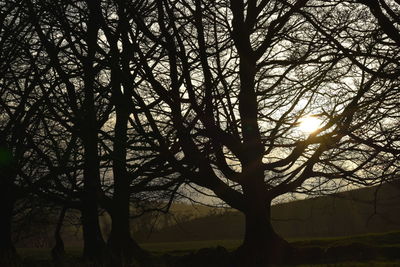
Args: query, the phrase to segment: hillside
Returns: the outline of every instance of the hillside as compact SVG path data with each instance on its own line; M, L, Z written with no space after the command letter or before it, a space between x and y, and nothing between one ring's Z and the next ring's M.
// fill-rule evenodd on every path
M396 230L400 230L400 186L387 184L380 187L372 187L349 191L333 195L279 204L272 207L272 214L273 224L277 232L286 238L294 239L352 235L374 232L384 232ZM217 240L239 240L243 238L244 218L242 214L231 209L220 209L197 205L192 205L181 203L175 203L171 208L171 212L167 214L151 213L137 219L132 220L133 237L141 243L192 241ZM29 226L25 231L30 232L29 236L24 238L20 232L15 232L17 247L52 247L54 243L53 233L54 229L54 219L44 218L37 220L29 220ZM82 247L81 230L79 223L80 214L75 211L69 211L62 232L63 239L67 247ZM101 225L105 238L111 230L110 218L104 214L101 218ZM377 200L375 204L375 194Z
M297 201L272 206L272 214L273 224L277 232L286 238L294 239L301 238L353 235L374 232L384 232L400 229L400 185L385 184L379 187L371 187L344 192L332 195ZM240 212L228 211L224 213L197 218L155 231L139 241L146 242L161 242L207 240L239 239L243 238L244 218Z

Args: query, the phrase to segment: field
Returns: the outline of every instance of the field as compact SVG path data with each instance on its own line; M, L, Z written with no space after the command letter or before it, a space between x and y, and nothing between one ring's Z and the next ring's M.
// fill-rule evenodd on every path
M400 230L400 186L387 184L379 187L372 187L349 191L331 195L284 203L272 206L272 223L276 231L286 239L292 239L321 238L333 236L348 236L364 234L375 232L386 232ZM141 228L142 232L133 236L140 237L140 241L153 243L182 241L223 240L242 239L244 232L244 216L239 212L233 210L217 213L212 213L210 208L208 216L204 209L201 216L192 216L190 220L181 220L177 223L145 234L143 232L144 227Z
M285 203L273 206L272 211L274 228L296 248L293 260L294 266L400 266L400 195L398 186L385 185L379 188L375 187L360 189L322 197ZM139 221L135 220L133 224L139 231L132 234L144 249L149 251L160 267L232 266L219 263L209 266L209 262L230 258L232 253L240 244L243 236L244 220L243 215L232 210L218 210L207 207L182 204L177 203L173 208L172 212L164 216L158 216L158 222L152 230L153 214L149 214ZM50 250L53 240L51 227L43 232L45 248L22 248L18 249L25 266L51 266ZM81 229L64 227L62 236L66 242L68 261L75 267L85 266L80 261L82 239L80 239ZM109 230L107 218L103 218L103 229L106 237ZM18 245L22 247L32 247L33 242L27 242L28 246ZM36 227L36 229L47 229L44 227Z
M344 266L400 266L400 232L387 232L352 236L346 237L324 238L319 238L299 240L300 239L289 240L294 247L301 252L301 257L298 258L298 263L289 266L311 266L315 267L322 266L333 266L337 267ZM147 250L151 252L153 256L160 264L156 266L183 266L181 265L171 265L162 263L166 257L173 258L175 262L190 256L194 259L202 252L226 251L220 247L226 248L227 253L235 250L240 244L240 240L207 240L205 241L169 242L155 243L146 243L141 245ZM26 249L20 248L18 251L22 258L26 266L51 266L50 251L47 249ZM79 257L81 250L80 248L67 248L67 254L70 262L77 266L84 266L75 264L80 262ZM315 253L319 251L324 254Z
M349 191L333 195L319 197L279 204L272 207L272 223L276 231L287 240L297 239L320 238L336 236L350 236L376 232L400 231L400 186L387 184L379 187L372 187ZM158 243L215 240L242 240L244 232L244 216L239 212L229 209L221 209L185 203L175 203L168 214L150 213L131 221L131 227L135 240L140 243ZM53 231L56 219L49 220L47 224L43 223L43 217L39 216L36 220L32 218L29 223L30 227L26 230L28 238L15 240L17 247L52 247L54 243ZM62 236L66 247L82 247L82 231L79 225L79 214L71 210L67 214L67 218L62 230ZM106 239L111 229L111 219L104 214L100 218L104 236ZM24 236L16 232L15 236Z

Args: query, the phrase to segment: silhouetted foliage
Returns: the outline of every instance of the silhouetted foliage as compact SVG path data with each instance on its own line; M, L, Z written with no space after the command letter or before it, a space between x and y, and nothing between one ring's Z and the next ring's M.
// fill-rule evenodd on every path
M228 205L244 213L246 224L244 242L235 254L239 266L262 266L280 262L294 253L293 248L275 232L270 223L270 204L276 199L288 193L320 194L334 191L348 185L371 185L394 179L398 174L400 136L399 131L399 5L399 1L237 0L208 1L202 0L83 0L79 1L7 0L1 7L1 97L0 182L2 214L6 214L5 226L0 228L7 236L0 249L14 253L10 237L12 212L16 199L31 195L67 209L78 209L82 215L85 258L90 261L123 265L135 257L149 264L149 255L139 247L131 236L129 218L150 210L168 210L180 186L185 183L203 192L210 192ZM98 216L100 208L106 210L112 218L111 232L107 243L101 233ZM320 124L311 131L302 130L300 126L311 118ZM61 215L56 232L59 232L63 220Z
M153 91L139 90L140 97L148 102L160 102L138 119L150 127L143 135L156 136L159 148L173 167L196 185L210 190L229 205L243 212L246 217L246 232L243 245L238 252L238 258L243 266L257 266L279 261L291 252L288 244L275 234L270 224L270 204L273 199L290 192L303 192L311 194L331 191L349 184L364 185L379 183L398 174L398 159L383 149L377 149L374 144L384 147L398 140L396 132L399 93L393 80L387 78L394 62L391 55L399 52L376 40L376 31L369 26L375 24L373 17L361 6L354 4L318 1L157 1L151 2L148 16L132 16L135 23L129 28L138 28L145 39L131 38L131 45L123 44L122 49L132 48L142 69L139 74ZM298 125L307 117L317 118L321 125L316 131L302 132ZM166 127L174 129L174 134L165 137L161 134ZM352 53L361 49L361 45L366 47L364 52Z

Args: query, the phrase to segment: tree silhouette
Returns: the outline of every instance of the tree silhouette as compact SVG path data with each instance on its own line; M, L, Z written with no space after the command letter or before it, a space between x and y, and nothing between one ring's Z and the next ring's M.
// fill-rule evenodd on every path
M81 206L84 243L84 256L91 260L95 260L106 255L105 250L106 246L101 233L98 218L98 196L101 192L100 173L100 162L98 148L98 129L101 125L97 116L97 108L95 104L95 95L97 91L96 77L99 70L94 68L96 48L99 26L95 16L92 12L81 13L81 21L75 25L80 31L81 39L86 45L81 48L86 50L79 50L71 49L70 56L76 56L76 61L69 62L68 57L62 57L62 50L63 30L68 34L66 38L72 38L69 28L63 28L69 17L75 15L68 5L61 3L65 9L64 13L55 13L61 9L52 9L52 4L44 1L35 6L29 1L25 1L27 5L29 16L38 39L43 45L50 60L50 64L61 86L55 89L66 90L64 94L68 112L66 119L72 122L74 134L81 140L83 149L83 191L81 197ZM80 76L74 78L79 80L75 83L70 79L74 72ZM58 121L63 124L67 123L63 117L59 117ZM82 7L83 3L78 3L74 8ZM71 63L70 68L67 63Z
M181 180L160 155L147 142L150 138L137 135L138 127L143 130L143 125L137 126L131 116L139 116L144 111L136 107L132 89L136 84L135 64L130 65L129 51L119 51L119 43L127 38L128 31L120 31L124 26L124 10L130 6L125 7L123 3L110 1L106 7L100 5L100 1L82 1L73 3L66 1L51 2L45 1L23 1L24 13L27 17L32 36L30 42L34 42L43 50L39 50L26 41L22 42L30 48L29 52L37 54L40 60L33 66L37 69L44 69L37 86L43 99L43 109L37 113L40 130L34 134L25 133L37 159L34 164L42 169L33 182L27 173L20 174L29 184L32 192L63 207L81 210L84 242L84 257L90 261L100 262L109 261L109 248L113 254L113 260L120 261L130 260L133 255L140 259L149 257L130 236L130 209L134 206L139 209L143 206L141 202L152 202L153 209L168 209ZM100 207L106 210L112 217L112 228L107 247L100 230L98 212ZM119 15L120 21L114 20L112 15ZM108 13L103 18L103 12Z
M1 85L0 92L1 96L0 103L0 208L2 215L0 222L0 265L6 265L15 263L16 257L16 252L12 242L12 223L15 204L22 198L27 198L26 184L22 183L19 175L20 169L34 169L27 158L31 152L25 132L36 132L35 122L37 121L36 112L40 110L43 99L38 95L36 90L41 72L37 72L35 68L38 58L29 52L29 47L23 42L32 36L30 26L21 14L21 7L13 2L8 1L0 6L1 18L0 39L0 81Z
M330 45L337 49L362 71L379 78L371 91L374 95L374 101L370 101L370 105L365 107L363 112L368 119L369 127L362 128L347 134L354 142L361 143L380 154L374 163L387 170L391 174L380 178L383 182L395 179L397 176L392 174L398 169L399 142L400 138L397 130L399 126L398 113L398 94L399 60L399 45L398 41L399 31L395 28L399 26L398 13L399 1L337 1L332 3L333 8L329 13L321 12L326 19L317 18L314 14L301 12L315 28L319 32L329 40ZM345 21L348 28L344 29L340 25L340 21ZM340 31L340 35L336 38L331 37L334 33Z
M245 239L235 255L239 266L265 266L283 261L293 255L293 248L273 230L270 220L271 202L289 193L321 194L349 185L370 185L391 179L398 175L399 135L399 86L398 1L390 1L230 0L215 1L191 0L124 1L120 0L40 1L23 0L2 5L1 52L1 137L1 208L7 219L2 230L1 250L14 254L11 238L11 214L17 188L28 188L28 193L66 208L79 209L82 215L85 258L100 264L112 260L120 266L134 257L145 260L148 256L131 237L129 221L134 207L168 208L180 185L186 183L200 190L207 190L245 215ZM101 234L98 215L99 209L107 210L113 221L108 243ZM311 117L320 124L308 133L299 126Z
M162 99L141 120L151 126L151 135L157 136L160 148L172 166L196 185L210 190L229 205L243 212L246 219L246 228L244 241L237 254L241 266L263 266L273 262L279 262L290 255L291 247L275 233L270 223L270 206L272 200L289 192L318 192L335 189L346 184L372 184L392 176L398 171L393 157L388 165L384 153L369 146L356 136L375 133L383 137L385 127L392 127L391 123L381 121L391 116L393 105L398 105L398 92L383 73L392 62L391 57L383 56L374 61L374 71L369 70L367 60L374 60L374 55L365 53L361 62L345 47L349 41L341 33L348 31L353 40L366 40L371 49L379 49L380 44L369 39L368 31L357 36L351 27L346 28L346 23L355 23L364 10L351 17L351 6L331 5L323 3L313 4L307 1L192 1L155 1L149 4L153 8L147 17L134 17L136 26L147 37L146 41L130 41L143 70L139 73L152 89L153 100ZM300 132L298 125L307 115L321 120L320 128L310 133ZM166 127L173 127L176 134L166 137L159 133ZM149 94L144 89L139 92L147 100ZM326 31L325 26L336 30Z

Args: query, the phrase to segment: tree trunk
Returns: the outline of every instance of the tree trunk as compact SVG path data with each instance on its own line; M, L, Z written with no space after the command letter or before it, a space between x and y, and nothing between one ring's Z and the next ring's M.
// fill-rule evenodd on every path
M119 266L127 266L132 263L133 260L137 261L141 263L147 263L150 259L150 255L137 244L131 237L129 227L129 216L127 216L125 211L121 209L115 209L112 214L112 228L108 242L108 245L112 254L113 259L113 263ZM149 266L148 264L145 266Z
M86 260L91 261L99 262L103 262L105 259L106 246L100 230L98 216L97 207L97 203L89 199L87 199L83 205L82 212L82 224L83 232L84 248L83 255Z
M0 191L0 213L2 217L0 220L0 266L12 266L16 265L18 258L17 253L12 241L12 225L13 213L15 198L12 188L3 181L9 177L0 176Z
M289 243L280 237L274 230L270 221L270 205L263 205L260 203L253 203L253 206L248 208L248 209L245 213L245 234L243 243L236 252L237 260L239 266L248 267L255 267L272 266L276 264L281 264L290 260L292 249Z
M104 257L106 254L106 247L101 231L99 223L98 211L97 196L97 188L92 186L89 179L85 178L84 193L82 200L82 224L83 232L84 248L83 255L85 259L90 261L101 262L105 259Z
M98 202L101 192L99 168L99 158L97 148L97 133L91 129L84 129L88 131L84 133L83 144L84 142L84 189L82 199L82 222L84 245L84 258L90 261L101 262L105 260L107 255L106 250L106 245L103 238L99 224L98 209Z
M130 229L130 180L126 169L127 143L127 126L129 114L125 100L120 92L115 92L116 106L116 114L115 133L113 147L113 166L114 190L111 214L112 222L112 227L108 243L108 245L113 255L114 261L118 264L123 266L130 263L134 258L139 261L147 261L149 258L149 254L138 246L139 245L131 238Z
M114 170L114 194L111 213L112 225L111 231L108 242L108 245L111 251L114 261L122 263L121 266L132 261L134 253L134 249L138 247L132 239L130 234L129 215L129 185L123 180L127 180L127 177L120 177L116 179L115 173L116 171ZM114 165L114 169L117 167ZM122 186L125 184L127 186Z
M98 211L98 204L99 200L102 196L100 174L100 160L98 148L98 123L95 102L95 93L97 88L95 87L96 73L94 67L96 56L96 49L98 34L100 23L98 20L98 5L99 1L86 0L89 11L85 39L88 49L86 59L82 61L83 65L84 97L82 108L82 116L80 122L80 135L84 148L84 171L83 169L84 190L82 198L82 220L84 243L84 258L90 261L103 262L109 257L99 224Z
M56 266L64 266L65 264L65 252L64 243L61 236L61 230L67 209L66 207L63 207L60 213L59 217L54 234L55 240L55 244L51 251L51 254L54 262Z

